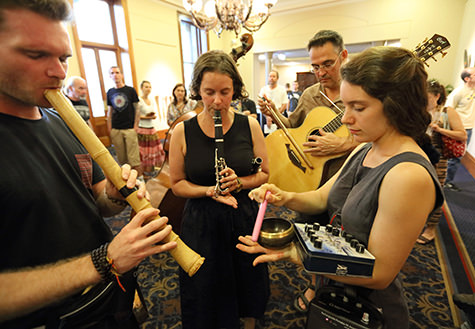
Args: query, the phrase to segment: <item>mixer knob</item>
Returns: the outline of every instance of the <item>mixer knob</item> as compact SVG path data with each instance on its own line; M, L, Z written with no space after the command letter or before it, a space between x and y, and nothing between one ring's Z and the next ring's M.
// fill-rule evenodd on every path
M359 241L356 239L352 239L350 242L350 246L353 248L355 248L358 243L359 245Z
M318 239L316 239L313 243L314 247L318 249L321 249L323 244L322 240Z
M326 227L326 232L330 233L331 231L332 233L333 228L334 227L330 224L327 224Z
M314 234L310 236L310 240L313 244L314 242L314 241L318 239L318 235L316 234Z
M350 242L354 237L352 234L346 233L345 237L345 241L348 242Z
M355 250L359 253L364 253L365 249L365 246L364 245L359 243L358 245L357 243Z
M315 230L314 230L311 228L309 228L307 232L307 236L310 237L315 234Z
M338 237L340 234L340 230L338 228L334 227L332 230L332 235Z
M305 232L307 233L311 226L309 224L305 224L304 229Z
M319 223L315 223L313 224L313 228L315 231L319 231L320 229L320 224Z

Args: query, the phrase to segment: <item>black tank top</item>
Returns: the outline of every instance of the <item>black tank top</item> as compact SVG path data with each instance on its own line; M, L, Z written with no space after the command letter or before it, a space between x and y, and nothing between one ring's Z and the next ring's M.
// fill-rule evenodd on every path
M187 180L198 185L209 186L215 185L216 181L215 176L215 140L205 135L198 124L197 116L196 116L184 122L186 144L185 169ZM224 135L224 155L227 166L233 169L238 176L249 176L252 172L252 160L254 156L252 138L248 117L235 112L233 124L230 129Z

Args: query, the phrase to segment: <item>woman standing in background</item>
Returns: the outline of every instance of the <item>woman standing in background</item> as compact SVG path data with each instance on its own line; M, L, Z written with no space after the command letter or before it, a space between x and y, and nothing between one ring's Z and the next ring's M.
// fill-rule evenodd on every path
M150 82L145 80L141 82L140 87L142 95L139 99L139 103L140 117L139 126L137 131L141 162L144 175L149 177L155 177L157 173L156 167L160 166L164 159L164 153L162 145L159 141L157 133L154 127L154 120L156 117L155 103L149 98L152 89Z
M182 83L178 83L173 89L172 93L173 97L173 101L170 104L168 108L167 123L171 127L174 121L184 114L191 111L195 108L197 102L194 100L188 100L186 90Z
M433 79L428 81L427 87L428 93L428 104L427 109L431 115L432 119L428 131L433 145L440 155L440 160L435 166L439 182L443 186L445 182L447 173L447 163L448 159L443 156L442 147L441 134L461 141L467 141L467 135L460 117L454 109L450 108L444 108L443 104L445 104L446 98L446 94L445 87L436 80ZM431 215L428 219L424 230L417 240L418 244L426 244L432 242L436 234L436 230L442 211L441 207Z

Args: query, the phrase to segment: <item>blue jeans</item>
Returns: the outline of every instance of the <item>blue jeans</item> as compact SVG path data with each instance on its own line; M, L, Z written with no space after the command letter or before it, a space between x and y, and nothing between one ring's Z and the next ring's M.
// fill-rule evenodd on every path
M462 158L450 158L452 159L448 159L447 176L446 180L446 184L451 183L453 180L457 170L460 165L461 159ZM467 135L467 145L470 141L472 133L472 129L466 129Z

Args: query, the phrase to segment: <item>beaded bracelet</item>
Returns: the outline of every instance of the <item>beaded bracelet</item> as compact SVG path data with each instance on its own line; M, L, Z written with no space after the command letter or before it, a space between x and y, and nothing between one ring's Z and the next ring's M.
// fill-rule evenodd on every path
M115 279L120 287L125 293L125 289L119 279L120 273L118 272L113 260L107 256L107 254L109 243L106 243L95 249L91 253L91 258L94 266L100 275L102 279L107 282L113 281Z
M107 251L109 243L106 243L97 248L91 251L91 258L95 268L100 275L102 279L107 282L113 280L114 276L111 271L112 266L107 260Z

